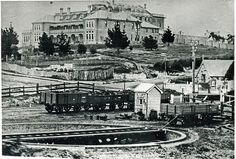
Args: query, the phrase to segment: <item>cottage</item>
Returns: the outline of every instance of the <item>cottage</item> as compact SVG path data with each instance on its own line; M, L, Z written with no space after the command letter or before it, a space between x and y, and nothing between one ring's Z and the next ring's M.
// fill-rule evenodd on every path
M157 113L158 115L160 112L161 98L161 94L163 93L161 89L154 84L146 83L141 83L141 84L137 86L134 90L135 94L135 112L142 112L145 116L145 118L149 118L151 110Z
M224 89L229 92L232 88L233 90L233 81L226 80L225 77L226 74L233 62L233 60L203 60L196 74L196 81L198 85L199 89L199 91L208 90L208 93L212 93L215 92L220 93L221 90Z

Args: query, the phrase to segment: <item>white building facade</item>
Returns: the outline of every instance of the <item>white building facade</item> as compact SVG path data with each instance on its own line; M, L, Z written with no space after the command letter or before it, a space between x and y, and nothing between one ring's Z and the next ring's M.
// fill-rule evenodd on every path
M150 116L151 111L153 111L157 112L157 115L160 114L161 98L161 94L163 93L161 89L154 84L146 83L141 83L141 84L137 86L134 90L135 94L135 112L142 112L145 116L145 118L149 118Z
M108 29L113 29L116 22L120 24L121 31L125 30L129 40L131 41L131 44L141 44L143 37L151 35L158 40L159 32L163 32L164 28L164 15L160 14L151 13L146 10L146 6L132 6L121 4L115 4L114 1L112 3L108 2L102 2L96 3L89 5L87 11L78 11L72 12L69 6L65 12L61 7L59 13L55 13L55 15L48 15L32 23L32 30L28 31L22 33L22 47L31 45L38 48L39 38L44 32L53 39L53 42L56 42L62 32L69 38L72 44L80 43L89 44L102 44L107 36Z

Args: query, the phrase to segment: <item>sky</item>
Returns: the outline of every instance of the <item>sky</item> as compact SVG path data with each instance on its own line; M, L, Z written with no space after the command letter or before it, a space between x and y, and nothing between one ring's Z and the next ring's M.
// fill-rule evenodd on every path
M147 4L147 10L154 13L164 14L166 18L165 21L165 29L168 25L177 34L180 30L183 34L190 35L194 35L203 36L207 29L209 31L220 32L221 36L225 36L229 33L234 34L234 0L115 0L115 3L123 3L131 5L142 5ZM50 3L50 1L1 1L1 28L9 27L11 21L13 26L19 35L25 30L31 30L31 23L44 16L50 14L52 15L59 11L60 8L64 8L65 11L67 7L71 7L71 11L87 10L87 5L92 4L95 0L91 1L87 0L69 1L51 1L54 3Z

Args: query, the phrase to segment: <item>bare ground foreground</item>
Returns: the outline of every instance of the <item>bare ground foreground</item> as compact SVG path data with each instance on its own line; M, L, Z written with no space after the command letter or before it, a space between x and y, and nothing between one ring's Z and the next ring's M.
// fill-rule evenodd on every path
M74 148L36 147L38 148L21 145L15 145L7 146L3 144L3 151L9 155L28 156L48 157L67 158L75 158L114 159L139 159L146 158L150 159L161 158L187 158L185 159L194 158L199 158L210 159L221 158L223 159L234 158L234 132L221 128L220 126L226 123L219 123L217 124L198 127L184 128L190 132L194 132L199 138L197 141L180 145L173 145L149 147L137 148L128 148L124 147L120 148L92 148L87 149L83 148ZM35 96L34 97L30 97L23 97L16 99L3 98L2 105L2 122L3 126L2 128L3 134L27 132L44 131L69 130L80 129L92 129L109 127L109 125L113 125L146 126L159 127L164 125L164 122L154 122L130 120L118 120L114 118L121 113L132 113L127 111L119 111L107 112L109 111L100 112L99 115L108 115L108 121L95 120L95 116L98 115L93 112L86 112L62 114L48 114L44 109L44 105L37 104L39 98ZM85 114L94 117L93 120L85 119ZM83 125L81 124L98 124L96 125ZM188 136L189 138L193 137L189 132Z

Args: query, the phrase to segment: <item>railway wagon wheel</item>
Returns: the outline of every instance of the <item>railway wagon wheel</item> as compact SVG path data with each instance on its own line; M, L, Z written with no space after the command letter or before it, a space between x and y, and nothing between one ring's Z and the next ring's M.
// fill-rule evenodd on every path
M97 104L93 105L93 110L95 111L99 111L99 107L101 107Z
M61 106L56 105L55 108L56 113L63 113L63 107Z
M120 103L118 103L118 107L121 111L124 107L124 103L122 102Z
M104 104L100 106L100 108L103 112L105 110L106 106L106 104Z
M45 111L46 109L48 113L52 113L53 111L53 105L46 104L45 107Z
M79 112L81 110L81 106L79 105L75 105L73 108L74 113L75 112Z
M65 112L69 112L71 108L71 106L69 105L67 105L63 107L65 111Z
M84 105L83 107L85 111L88 111L90 108L90 106L88 105Z
M127 109L130 110L134 110L134 103L128 103L127 105Z
M109 110L114 111L116 107L116 104L114 103L110 103L109 108Z

